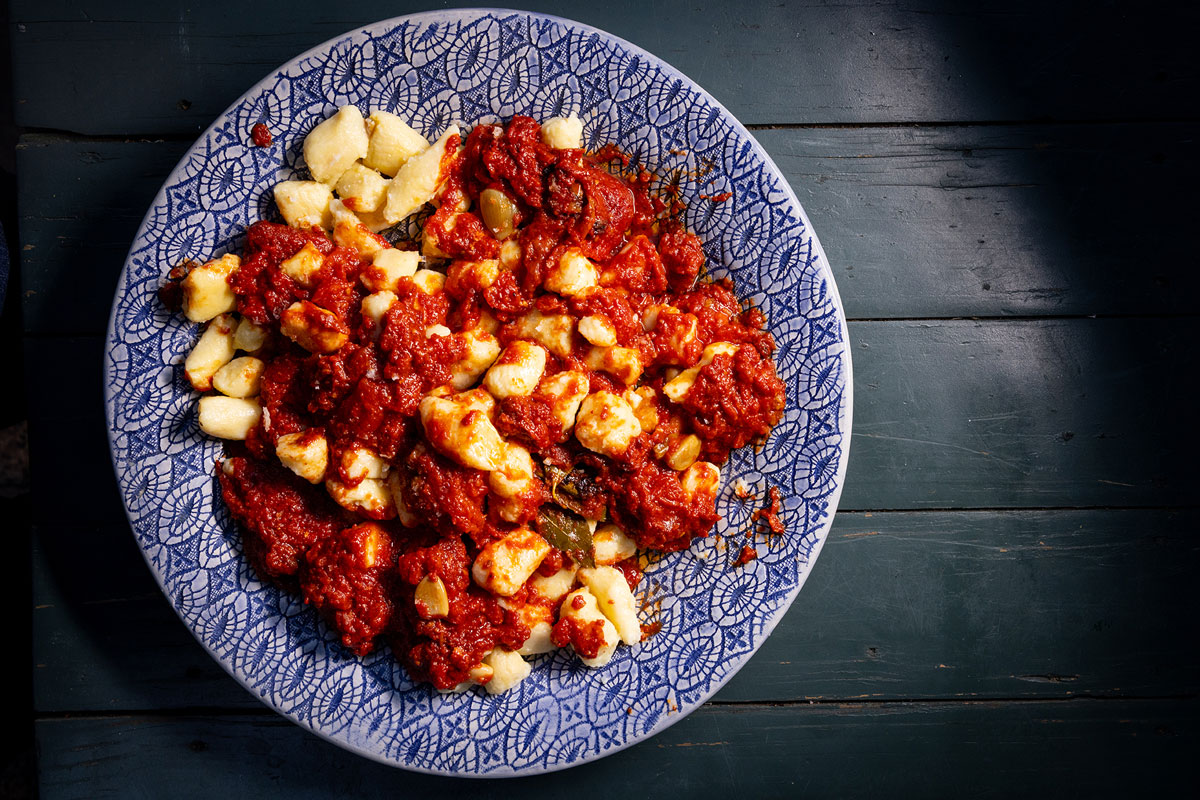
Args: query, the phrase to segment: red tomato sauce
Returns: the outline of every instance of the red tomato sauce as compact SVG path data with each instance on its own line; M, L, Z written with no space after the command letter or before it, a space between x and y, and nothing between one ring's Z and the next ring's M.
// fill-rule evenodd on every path
M299 570L301 559L312 546L332 536L352 520L324 494L307 491L290 473L272 464L254 459L236 457L227 459L218 472L223 498L230 511L248 533L245 544L247 555L260 575L277 579L294 577Z
M258 221L247 229L241 266L230 280L240 315L267 329L259 396L263 419L219 472L222 496L243 531L246 552L259 575L301 592L356 655L387 641L413 678L447 690L472 679L472 671L494 647L520 648L530 628L471 578L471 568L481 547L532 521L552 493L541 464L589 475L573 496L588 517L613 520L643 549L681 551L716 523L715 489L685 492L679 471L663 461L686 436L700 437L700 459L722 465L732 450L764 437L782 416L786 394L771 359L775 345L760 311L741 305L728 282L705 282L702 242L662 212L668 207L650 191L652 176L641 170L622 178L601 165L611 161L629 172L629 157L610 147L591 157L582 150L553 150L542 143L539 124L517 116L505 126L481 125L448 147L441 163L447 179L425 232L448 259L446 290L430 292L411 278L400 278L394 302L378 323L360 310L368 292L359 278L369 259L352 248L336 246L327 233ZM555 416L555 398L541 392L497 400L491 421L504 440L526 447L535 462L532 487L502 506L487 472L464 466L433 448L418 416L422 397L450 383L469 350L458 334L491 319L501 347L518 337L514 320L531 309L550 315L591 316L612 326L617 345L636 353L644 369L635 381L658 392L640 411L643 430L622 453L607 458L584 448ZM351 466L360 448L382 458L396 506L358 513L344 510L328 496L322 480L353 487L363 479ZM511 202L521 254L486 283L467 262L499 258L501 244L474 211L485 188L500 192ZM591 391L626 392L622 377L592 366L596 348L575 331L569 350L546 355L545 377L570 369L585 372ZM547 293L541 286L567 248L577 248L596 265L599 286L573 298ZM300 444L323 438L328 444L328 464L314 485L279 465L275 450L281 436L303 433ZM309 352L280 333L282 312L298 302L310 323L345 337L332 352ZM552 627L552 641L593 659L604 644L602 622L582 624L565 617ZM741 346L733 355L719 355L703 368L680 403L668 402L661 387L717 341ZM322 256L320 268L302 283L285 272L282 264L309 244ZM444 586L449 613L437 615L414 599L418 584L436 575ZM534 574L550 578L571 560L554 546ZM632 589L643 579L636 556L616 564ZM161 292L165 302L179 304L180 267ZM512 600L545 603L526 585ZM664 304L679 311L652 316Z
M258 147L269 147L273 142L273 137L268 127L263 123L257 123L252 127L251 134L251 138L254 145Z
M582 658L596 658L601 648L604 644L604 628L605 620L599 619L588 622L583 622L571 617L564 617L553 626L551 638L554 644L558 647L572 646ZM575 601L582 601L582 598L576 597ZM581 602L578 607L583 607Z
M741 549L733 564L734 567L743 566L758 558L757 551L749 545L745 545Z
M393 613L392 588L393 574L391 570L395 557L391 536L382 526L370 522L347 528L314 544L306 553L300 568L300 584L306 602L315 606L332 626L340 632L342 644L359 656L373 651L375 641L386 629Z

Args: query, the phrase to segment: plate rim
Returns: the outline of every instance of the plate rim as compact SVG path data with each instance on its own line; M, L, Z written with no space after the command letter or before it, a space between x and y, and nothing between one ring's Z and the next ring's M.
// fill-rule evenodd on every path
M271 69L264 77L245 90L204 129L163 180L140 223L123 262L113 294L103 351L104 402L109 453L119 492L125 485L125 473L119 465L115 429L115 391L108 357L115 343L119 302L127 287L126 279L135 248L157 207L166 200L167 189L183 170L198 145L207 140L249 96L276 82L286 71L306 59L329 52L337 44L372 37L377 30L397 27L405 22L454 21L492 15L519 15L536 20L547 20L610 40L632 54L643 58L688 85L727 117L734 132L744 137L783 190L809 234L821 276L825 279L841 333L843 368L840 457L832 491L828 496L829 511L807 560L808 565L775 613L766 619L756 644L727 675L716 681L685 710L661 716L651 729L602 751L591 751L570 762L491 772L462 772L432 768L401 762L320 729L292 715L255 690L239 673L210 647L170 599L163 577L138 539L131 510L121 491L121 505L138 549L168 605L193 638L218 665L263 706L293 724L349 752L387 766L423 774L483 780L526 777L557 772L597 761L649 740L701 708L748 664L791 608L815 566L831 530L845 484L852 439L854 392L852 350L847 317L832 268L818 235L788 179L750 130L704 87L664 59L619 36L586 23L556 15L503 7L465 7L431 10L381 19L351 28L316 45Z

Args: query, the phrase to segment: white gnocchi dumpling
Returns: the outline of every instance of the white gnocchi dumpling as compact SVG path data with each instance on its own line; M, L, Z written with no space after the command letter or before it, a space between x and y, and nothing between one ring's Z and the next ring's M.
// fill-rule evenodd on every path
M535 340L551 353L562 359L571 355L573 342L572 341L576 325L574 318L565 314L543 314L536 309L521 316L515 323L515 333L519 338Z
M496 495L505 499L515 498L528 491L532 485L534 474L532 458L528 450L517 444L509 442L505 444L504 456L498 469L489 474L489 486Z
M520 653L497 647L490 652L483 660L483 664L491 669L491 677L483 684L488 694L497 694L505 692L513 688L531 674L531 667L522 657Z
M539 344L518 340L508 345L489 369L484 379L484 386L495 398L500 399L516 396L527 396L533 393L541 379L545 369L547 353Z
M574 429L576 438L588 449L606 456L615 457L623 455L631 443L641 432L641 427L628 402L621 396L604 390L589 395L582 401Z
M634 385L641 376L643 369L643 361L640 351L634 348L615 346L613 347L592 347L588 352L585 360L588 366L592 369L609 373L623 382L627 385Z
M409 251L392 248L378 250L374 255L371 264L363 268L360 274L360 281L370 292L387 291L396 292L401 279L414 276L420 267L421 257L416 251Z
M382 290L373 293L364 298L360 306L361 314L374 323L376 336L381 331L384 325L384 318L392 305L398 302L398 296L391 290Z
M212 387L222 394L233 398L244 398L258 396L261 376L265 369L265 362L255 357L243 356L234 359L219 369L212 377Z
M510 598L498 598L499 605L513 613L530 631L529 636L516 652L523 656L537 655L553 651L555 647L552 640L552 631L554 620L553 608L549 605L536 602L521 603Z
M581 149L583 145L583 127L582 122L573 112L570 116L552 118L544 122L541 129L541 137L544 144L555 149Z
M591 344L598 347L608 348L617 344L617 333L614 325L606 315L586 315L579 320L578 327L579 333Z
M577 564L571 563L562 567L551 576L545 576L539 573L534 575L529 582L531 590L539 596L555 603L572 590L578 570Z
M510 442L505 445L504 455L499 468L489 474L489 487L496 497L494 501L496 510L500 518L513 523L518 522L523 508L519 498L530 493L535 487L534 467L529 451L519 445Z
M389 189L383 213L386 221L393 224L409 216L434 198L443 178L441 164L450 138L460 136L458 126L451 124L434 144L418 155L410 157L397 171Z
M447 259L449 255L440 248L437 232L430 226L426 226L421 232L420 236L421 242L421 253L426 259L433 260ZM449 230L453 231L457 224L458 215L453 215L445 224Z
M275 440L275 452L281 464L295 474L313 485L323 481L328 466L328 444L325 435L318 430L310 429L305 431L281 435Z
M280 331L285 336L312 353L320 354L331 353L337 350L348 341L348 334L342 327L339 319L331 312L306 300L293 303L280 316Z
M368 154L368 137L362 113L355 106L349 105L340 108L334 115L315 126L305 139L303 145L303 158L313 177L318 182L333 186L354 163Z
M318 227L328 230L332 227L332 216L330 212L330 204L333 198L332 187L317 181L290 180L277 183L273 191L276 204L287 225L291 227L303 229Z
M580 406L589 393L590 379L584 372L567 370L545 378L541 381L536 392L537 396L549 405L555 418L559 422L562 438L572 433Z
M390 470L390 466L387 461L365 447L355 447L342 452L340 457L341 469L341 474L353 482L368 479L380 480L386 478Z
M495 595L509 597L517 593L539 567L542 561L550 551L550 546L540 535L526 527L521 527L501 538L487 543L481 549L472 566L471 574L475 583Z
M363 161L364 165L388 176L395 176L406 161L430 148L427 140L397 115L384 111L374 111L369 116L366 126L369 135L367 153Z
M597 285L599 272L595 264L576 248L568 248L561 256L558 262L549 271L544 281L544 287L548 290L570 298L582 294L588 289Z
M492 397L482 389L475 390L445 397L428 395L420 401L419 416L427 439L436 449L464 466L492 472L500 467L504 454L504 442L489 418L495 403Z
M268 336L268 329L254 322L248 318L243 317L238 323L234 335L234 344L236 349L253 355L264 346Z
M512 271L520 264L522 256L522 248L517 237L511 237L502 242L498 259L501 266L506 270Z
M636 417L643 432L652 432L656 429L659 422L659 416L656 402L657 394L652 386L643 386L635 388L631 387L624 393L625 399L630 405Z
M720 471L718 466L710 462L697 461L681 473L680 478L681 488L685 498L692 500L698 497L715 498L719 487Z
M313 286L324 261L324 256L312 242L306 242L304 246L292 256L282 262L280 266L282 272L304 287L309 287Z
M661 363L684 366L687 364L687 354L690 348L698 339L698 317L669 306L656 305L649 308L643 318L643 326L648 331L657 329L664 318L671 318L674 323L670 336L661 341L657 356Z
M597 565L610 566L636 555L636 544L616 524L606 523L598 526L592 537L593 547L593 560Z
M240 258L233 254L227 254L191 270L181 283L183 310L186 317L193 322L205 322L221 314L232 311L236 308L236 297L229 283L229 279L240 268Z
M482 328L474 328L458 334L464 342L466 349L465 355L451 366L451 385L455 390L462 391L473 385L488 369L495 362L501 351L499 342L492 333Z
M361 511L376 519L389 519L397 516L391 493L383 480L365 479L354 485L349 485L337 480L330 479L325 481L327 492L342 507L351 511Z
M416 271L410 279L415 287L424 294L433 295L444 290L446 280L446 276L442 273L428 269L421 269Z
M199 398L199 425L203 432L216 438L231 440L244 440L261 418L262 410L256 399L235 398L218 395L212 395Z
M485 289L493 285L499 276L500 272L500 262L496 259L482 259L484 260L468 261L463 260L454 262L449 271L456 283L469 286L473 289Z
M560 619L570 619L575 621L577 625L590 625L597 622L601 623L602 640L596 656L589 658L579 655L580 661L585 665L593 668L602 667L608 663L621 639L617 629L609 619L600 611L596 596L586 587L582 587L570 593L564 598L560 610Z
M635 599L623 574L613 566L599 566L595 568L584 568L579 571L579 579L595 598L600 611L613 625L624 643L631 646L641 640L641 627L636 615Z
M234 334L236 323L232 314L224 313L212 319L187 357L184 364L185 374L193 388L197 391L203 392L212 389L212 380L216 373L233 359L236 351L234 340Z
M360 163L354 163L344 172L336 183L335 190L338 196L347 208L358 214L373 212L379 209L385 201L390 181L378 172Z
M335 244L357 250L363 256L370 257L385 249L390 248L390 244L384 239L371 231L354 212L347 208L342 200L336 199L330 202L331 219L333 224L332 237Z

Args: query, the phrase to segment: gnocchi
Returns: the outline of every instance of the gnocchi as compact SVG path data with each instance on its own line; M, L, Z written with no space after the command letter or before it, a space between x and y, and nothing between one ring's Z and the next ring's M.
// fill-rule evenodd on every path
M335 185L346 171L358 160L366 156L368 149L368 138L361 112L354 106L343 106L331 117L315 126L305 139L303 145L303 157L315 181L331 186Z

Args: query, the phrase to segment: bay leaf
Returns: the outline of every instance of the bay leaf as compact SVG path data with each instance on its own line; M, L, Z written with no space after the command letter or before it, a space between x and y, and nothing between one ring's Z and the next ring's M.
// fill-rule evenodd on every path
M539 510L536 526L539 533L550 545L568 554L576 563L589 568L595 566L592 551L592 535L590 526L585 519L562 509L544 504Z

